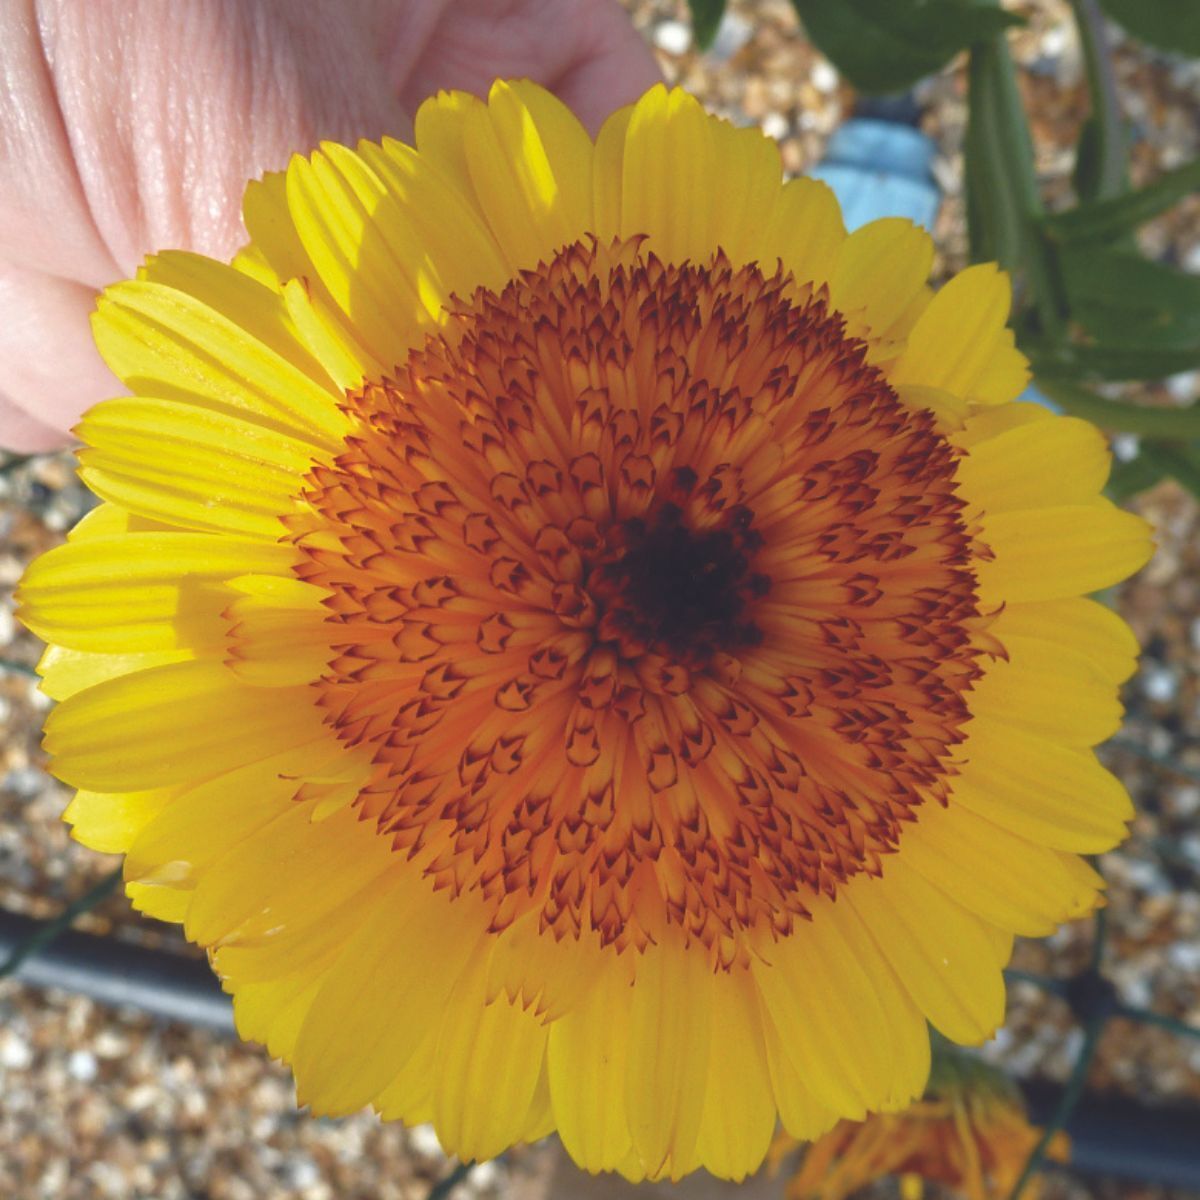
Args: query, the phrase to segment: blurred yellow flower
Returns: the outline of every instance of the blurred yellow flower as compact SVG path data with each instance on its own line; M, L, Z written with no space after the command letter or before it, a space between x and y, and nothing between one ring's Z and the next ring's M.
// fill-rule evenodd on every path
M926 1097L900 1112L870 1115L864 1122L842 1121L805 1150L799 1170L787 1183L786 1200L844 1200L860 1189L887 1176L899 1176L902 1200L923 1200L925 1183L936 1183L969 1200L1006 1200L1043 1132L1030 1124L1018 1094L1001 1078L980 1067L968 1075L933 1080ZM1048 1144L1046 1157L1057 1162L1069 1161L1069 1138L1058 1132ZM1024 1186L1024 1200L1037 1200L1041 1181L1036 1175ZM771 1151L776 1162L797 1144L782 1138Z
M1016 401L1028 371L1006 328L1010 284L992 265L971 267L933 295L930 238L903 220L881 220L847 236L831 192L812 180L783 181L775 145L709 116L685 93L657 88L607 121L595 143L552 95L523 81L430 100L417 115L415 144L328 145L247 189L248 247L231 266L170 251L103 295L94 324L98 347L134 395L98 405L80 424L82 476L105 503L30 570L20 590L23 621L52 644L43 661L52 769L80 790L67 815L85 844L125 855L130 898L206 947L234 1003L239 1030L292 1064L301 1101L328 1115L373 1105L385 1116L434 1124L447 1150L478 1160L555 1129L584 1168L676 1178L698 1167L739 1179L762 1162L778 1118L798 1138L919 1096L929 1073L928 1021L963 1043L984 1040L1003 1018L1002 972L1014 933L1041 935L1096 905L1101 881L1078 856L1114 846L1131 814L1127 795L1089 749L1116 729L1136 646L1121 620L1083 595L1125 577L1148 557L1146 527L1101 497L1110 457L1096 429Z

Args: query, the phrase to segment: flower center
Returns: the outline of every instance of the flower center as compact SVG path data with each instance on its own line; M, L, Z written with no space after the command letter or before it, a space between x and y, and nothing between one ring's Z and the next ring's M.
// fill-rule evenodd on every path
M596 634L626 660L651 651L696 668L708 662L716 651L732 651L760 643L763 635L746 610L749 603L770 591L770 576L751 572L751 557L763 539L752 530L753 511L738 505L714 528L690 530L678 503L667 501L650 518L632 517L614 526L610 536L611 550L589 572L588 589L602 610ZM695 474L685 468L676 472L675 486L690 492Z
M707 947L717 967L745 961L760 937L779 935L857 872L877 872L923 804L945 801L982 642L971 562L979 553L954 487L956 454L926 413L904 406L824 302L783 274L732 268L719 253L707 264L664 265L635 240L604 247L584 240L495 293L478 291L394 373L346 397L355 428L335 462L312 469L304 494L309 514L296 529L303 578L326 588L333 657L315 690L336 736L370 756L375 772L355 799L360 811L438 887L483 898L495 930L526 921L539 932L641 949L674 924Z

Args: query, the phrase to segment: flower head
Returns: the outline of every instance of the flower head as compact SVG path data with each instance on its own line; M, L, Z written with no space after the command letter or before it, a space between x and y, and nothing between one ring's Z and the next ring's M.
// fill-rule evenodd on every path
M1123 836L1129 800L1088 748L1112 732L1136 646L1122 622L1082 594L1125 576L1147 557L1145 527L1101 498L1108 452L1093 427L1014 400L1028 373L1005 327L1009 284L992 266L970 268L933 296L928 237L904 221L880 221L847 237L829 190L807 179L783 183L772 143L706 116L691 97L657 88L607 122L596 143L547 92L498 83L487 102L443 94L418 113L415 145L329 146L247 189L248 247L231 266L170 252L103 296L95 323L99 348L136 395L97 406L80 425L82 475L105 502L22 583L23 620L52 643L43 664L54 770L81 790L67 816L88 845L124 852L130 897L206 946L233 999L240 1030L293 1064L301 1099L326 1114L373 1104L386 1116L434 1123L448 1150L479 1159L554 1129L585 1168L675 1178L699 1166L739 1178L761 1162L778 1117L799 1138L913 1099L929 1074L928 1020L961 1042L984 1039L1003 1017L1002 967L1014 932L1040 934L1095 905L1100 881L1076 855L1106 849Z
M1002 1200L1011 1194L1043 1132L1030 1124L1019 1096L1006 1078L976 1062L967 1070L935 1071L926 1096L900 1112L874 1114L861 1123L844 1120L805 1149L801 1163L786 1189L787 1200L843 1200L885 1176L899 1175L903 1200L922 1200L925 1182L940 1184L966 1200ZM1070 1152L1068 1135L1059 1132L1048 1142L1046 1158L1066 1163ZM1035 1200L1040 1191L1040 1181L1035 1175L1022 1193ZM783 1138L771 1151L774 1157L796 1144Z

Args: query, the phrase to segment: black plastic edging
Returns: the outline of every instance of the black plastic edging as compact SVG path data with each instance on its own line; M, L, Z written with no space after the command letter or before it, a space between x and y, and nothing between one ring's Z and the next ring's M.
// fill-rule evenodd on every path
M159 1017L232 1036L234 1027L230 1002L205 961L148 948L121 940L69 930L22 962L14 977L32 986L79 993L110 1006L135 1008ZM1071 1170L1200 1191L1200 1109L1177 1106L1150 1107L1127 1099L1088 1094L1083 1099L1066 1126L1072 1140ZM44 929L46 923L0 909L0 962L18 945ZM1034 1121L1044 1121L1054 1109L1062 1089L1049 1083L1022 1084Z

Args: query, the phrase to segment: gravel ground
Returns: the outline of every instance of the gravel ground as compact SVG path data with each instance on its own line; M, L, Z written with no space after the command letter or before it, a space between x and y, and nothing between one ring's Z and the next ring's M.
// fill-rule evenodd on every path
M89 1200L93 1197L230 1200L422 1197L450 1169L429 1130L379 1124L368 1112L342 1121L316 1120L295 1109L290 1075L254 1047L7 981L0 986L0 1195L18 1200ZM1191 497L1167 483L1135 502L1159 530L1159 552L1148 568L1114 597L1146 648L1140 671L1127 687L1128 722L1106 755L1133 792L1140 811L1129 842L1102 862L1110 887L1108 963L1122 1000L1200 1024L1200 675L1200 513ZM829 133L853 109L854 95L826 60L800 39L788 0L734 3L713 51L701 57L692 49L685 6L661 0L630 0L629 6L672 81L682 82L716 111L779 138L787 169L799 172L818 159ZM0 672L0 906L49 916L112 869L116 861L73 844L59 819L69 794L45 774L37 738L46 706L26 674ZM1031 22L1015 39L1023 89L1032 106L1039 176L1052 206L1068 202L1073 137L1087 105L1079 51L1065 2L1041 0L1025 7ZM1126 113L1136 134L1133 175L1138 182L1200 153L1200 65L1153 54L1117 37L1117 72ZM0 589L6 597L28 558L56 543L90 504L66 455L0 464ZM1155 1028L1116 1021L1104 1035L1091 1085L1153 1101L1200 1101L1200 1045ZM456 1193L531 1200L542 1196L733 1195L703 1178L677 1188L634 1189L617 1181L582 1181L552 1140L476 1171ZM986 1052L1016 1074L1062 1080L1069 1070L1079 1039L1063 1002L1028 984L1013 987L1009 1023ZM940 272L959 269L965 254L961 191L965 80L959 68L922 83L923 127L939 146L934 170L946 196L937 227ZM1143 233L1146 246L1169 261L1200 271L1200 197L1194 197ZM1018 947L1015 966L1062 977L1087 961L1092 931L1086 922ZM81 927L195 954L172 928L145 921L114 896L80 921ZM1046 1197L1183 1200L1184 1192L1055 1178ZM0 605L0 658L32 667L40 649ZM1146 392L1159 403L1191 402L1198 392L1195 375ZM781 1184L764 1180L740 1195L778 1196Z

